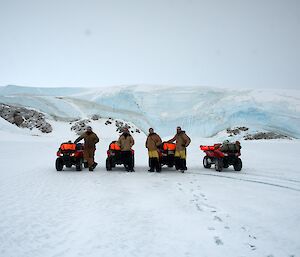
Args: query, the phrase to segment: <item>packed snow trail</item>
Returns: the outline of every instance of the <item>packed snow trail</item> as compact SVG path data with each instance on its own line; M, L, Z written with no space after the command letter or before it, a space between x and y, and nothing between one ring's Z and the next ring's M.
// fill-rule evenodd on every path
M136 135L136 172L127 174L121 166L108 173L104 168L105 152L112 138L103 132L96 155L99 165L93 173L85 169L81 172L65 168L61 173L54 169L55 155L58 146L62 142L64 127L54 130L54 135L36 136L9 134L1 134L1 161L2 167L0 175L0 257L43 256L47 257L102 256L126 257L137 256L159 256L163 257L200 256L263 256L284 257L299 256L300 250L299 239L300 223L300 192L281 187L268 185L267 182L299 189L300 174L294 165L288 165L298 157L299 141L243 142L242 157L245 168L239 173L230 168L220 173L202 168L202 154L199 149L199 144L213 139L194 139L188 150L188 162L189 170L183 174L171 169L164 168L161 174L147 172L147 156L144 147L144 135ZM284 157L286 164L279 161L288 148L291 154ZM267 183L252 183L249 179Z

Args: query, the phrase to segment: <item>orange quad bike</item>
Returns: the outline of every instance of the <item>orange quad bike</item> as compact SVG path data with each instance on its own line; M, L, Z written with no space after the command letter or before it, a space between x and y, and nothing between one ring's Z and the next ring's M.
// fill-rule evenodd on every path
M76 171L81 171L83 166L86 168L88 166L86 161L84 160L83 155L84 145L80 143L76 144L69 142L65 143L62 143L59 148L57 152L57 157L55 165L57 171L62 171L64 166L65 166L70 169L73 165L76 167Z
M107 151L106 166L106 170L109 171L110 171L118 165L124 165L124 166L126 170L129 168L128 163L131 163L132 167L130 168L134 168L134 152L133 148L131 151L131 155L130 156L126 156L126 158L130 158L130 160L124 159L124 157L121 151L120 146L115 142L117 141L112 141L109 145L109 147Z
M174 167L174 164L177 170L177 165L175 157L175 153L176 145L175 143L171 143L163 142L161 146L158 149L159 157L159 161L161 166L165 165L170 168ZM149 166L150 168L150 163Z

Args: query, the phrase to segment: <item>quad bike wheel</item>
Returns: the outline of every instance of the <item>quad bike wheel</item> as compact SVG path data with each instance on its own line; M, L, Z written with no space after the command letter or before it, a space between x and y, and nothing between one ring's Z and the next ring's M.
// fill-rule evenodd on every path
M112 169L112 163L110 158L107 158L106 161L106 169L107 171L111 171Z
M242 162L240 158L238 158L236 162L233 166L234 166L234 170L237 171L241 171L242 167Z
M229 166L228 161L224 160L223 161L223 168L228 168Z
M57 158L56 161L55 165L56 167L57 172L58 171L62 171L64 164L63 165L63 160L61 158Z
M207 156L206 155L203 159L203 164L204 168L208 168L207 169L211 168L210 158Z
M223 160L221 158L217 158L219 159L216 159L215 164L215 170L219 172L221 172L223 168Z
M82 161L80 158L78 161L77 159L76 166L76 171L81 171L82 169Z

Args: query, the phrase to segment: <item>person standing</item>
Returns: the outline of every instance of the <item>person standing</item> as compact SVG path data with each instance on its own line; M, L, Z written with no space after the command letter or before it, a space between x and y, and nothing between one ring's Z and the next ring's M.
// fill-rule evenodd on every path
M181 127L179 126L178 125L176 135L171 139L166 142L171 143L175 141L176 141L175 157L175 161L176 169L182 170L180 171L183 172L185 171L183 170L187 170L186 163L186 147L190 144L191 140L186 134L185 131L181 130Z
M149 128L149 134L146 140L146 141L145 145L148 150L149 162L150 169L147 171L154 172L154 168L156 171L156 172L160 172L161 170L161 168L159 160L158 148L162 143L162 141L159 135L154 132L153 128Z
M133 167L134 165L133 160L132 149L131 149L134 144L134 140L129 131L128 128L124 128L123 131L122 135L119 138L117 142L121 149L121 153L125 167L128 172L132 172L134 171Z
M97 135L92 131L92 127L91 126L87 126L86 131L74 141L75 144L84 139L84 158L88 163L89 171L93 171L97 165L98 163L94 161L94 157L96 148L96 145L99 141L99 139Z

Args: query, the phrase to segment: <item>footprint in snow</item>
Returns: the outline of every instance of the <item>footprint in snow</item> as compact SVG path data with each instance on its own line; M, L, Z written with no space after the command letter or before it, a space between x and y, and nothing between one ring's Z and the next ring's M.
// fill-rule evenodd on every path
M195 200L199 200L199 196L195 194L193 195Z
M208 227L208 230L213 231L216 229L213 227Z
M220 217L216 216L214 216L214 220L221 222L223 221Z
M197 210L202 211L204 210L199 206L201 205L197 204L196 205Z
M249 244L249 245L252 251L253 249L253 251L256 250L256 246L254 245Z
M223 243L221 239L219 237L215 236L214 239L216 244L219 245L223 245Z

